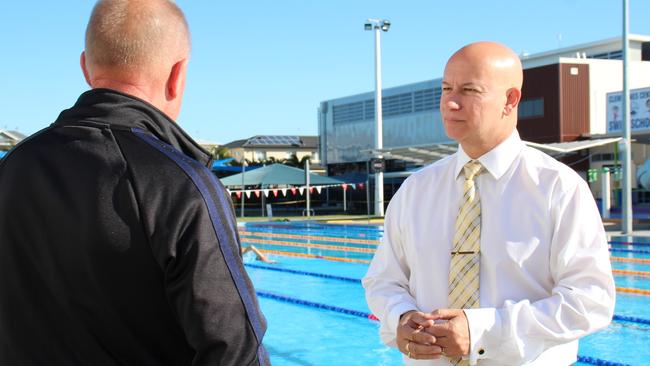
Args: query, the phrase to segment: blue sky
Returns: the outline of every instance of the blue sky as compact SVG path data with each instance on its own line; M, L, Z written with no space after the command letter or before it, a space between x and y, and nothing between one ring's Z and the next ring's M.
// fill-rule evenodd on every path
M370 17L387 18L393 23L390 31L382 35L384 88L440 77L447 58L462 45L476 40L492 40L504 43L516 51L533 53L618 36L622 30L621 0L440 1L334 0L264 0L234 1L178 0L178 4L185 11L192 32L193 46L184 105L178 121L193 137L222 143L259 134L317 134L317 108L320 101L374 90L373 33L363 31L363 22ZM0 91L0 128L16 129L28 134L45 127L55 120L61 110L72 105L80 93L88 89L79 67L79 55L83 48L83 34L94 1L42 1L3 1L0 5L0 65L2 84ZM630 0L630 29L632 33L650 35L650 0Z

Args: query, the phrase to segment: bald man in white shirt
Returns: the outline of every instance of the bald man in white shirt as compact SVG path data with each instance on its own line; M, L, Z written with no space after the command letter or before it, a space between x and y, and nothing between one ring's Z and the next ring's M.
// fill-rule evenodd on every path
M457 153L434 163L409 177L393 198L387 210L384 237L363 281L369 306L381 321L380 336L386 344L399 348L407 365L468 365L567 365L576 362L579 338L606 327L611 322L615 300L615 291L605 233L599 213L587 184L575 171L550 157L523 144L516 130L517 108L521 95L523 72L519 57L509 48L493 42L478 42L462 48L449 59L444 72L440 107L446 134L460 145ZM469 216L463 208L476 195L475 218L464 220L478 223L474 229L467 229L461 222ZM472 300L469 307L453 308L452 303L457 302L459 289ZM452 256L476 258L474 267L466 261L457 272ZM475 269L476 288L472 290L472 278L457 273ZM470 240L476 240L477 250L460 249ZM478 166L476 175L464 173L470 165ZM458 234L460 227L477 235Z

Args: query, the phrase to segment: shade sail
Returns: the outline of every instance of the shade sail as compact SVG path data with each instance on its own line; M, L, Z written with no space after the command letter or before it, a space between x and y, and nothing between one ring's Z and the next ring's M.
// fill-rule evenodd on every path
M304 170L280 164L274 164L243 173L244 179L244 184L248 186L260 186L281 185L294 186L305 185L305 172ZM333 178L326 177L315 174L310 174L310 185L320 185L341 184L345 182ZM226 187L232 187L236 186L241 187L242 183L242 173L220 179Z

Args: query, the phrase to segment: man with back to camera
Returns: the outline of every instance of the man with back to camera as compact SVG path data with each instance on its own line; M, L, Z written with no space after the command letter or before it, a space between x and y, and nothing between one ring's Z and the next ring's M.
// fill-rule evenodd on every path
M424 168L407 179L391 201L387 211L384 237L363 281L369 306L380 320L380 335L384 342L399 349L409 365L552 365L567 365L576 362L579 338L608 326L613 314L615 292L604 228L588 185L576 172L546 155L523 144L516 130L517 106L520 101L523 73L519 57L507 47L493 42L479 42L463 47L450 58L444 71L440 108L446 134L460 144L458 152Z
M0 364L4 366L45 365L267 365L269 360L261 341L267 327L251 283L243 268L235 219L230 197L208 168L212 158L173 122L181 108L190 49L189 29L182 11L170 0L101 0L95 5L87 28L85 50L80 57L83 73L92 90L86 92L49 127L28 138L0 162L0 278Z

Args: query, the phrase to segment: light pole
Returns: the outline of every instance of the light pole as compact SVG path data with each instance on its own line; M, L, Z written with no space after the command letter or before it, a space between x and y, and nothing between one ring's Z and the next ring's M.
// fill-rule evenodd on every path
M245 208L245 175L246 161L244 157L242 160L242 180L241 201L241 209L240 216L243 218L245 214L244 212Z
M381 63L381 57L380 34L381 31L387 32L391 25L390 21L383 19L368 19L363 28L368 31L375 30L375 149L380 151L383 147L383 132L382 109ZM383 170L381 171L375 171L375 216L384 217L384 193ZM381 154L376 157L379 159L384 159Z
M633 216L631 190L631 145L630 102L628 78L629 36L629 5L628 0L623 0L623 95L623 106L622 110L623 122L623 140L619 143L623 150L623 159L622 163L623 173L623 181L621 194L622 200L622 208L621 213L622 217L621 226L621 230L623 234L631 235L633 230Z

